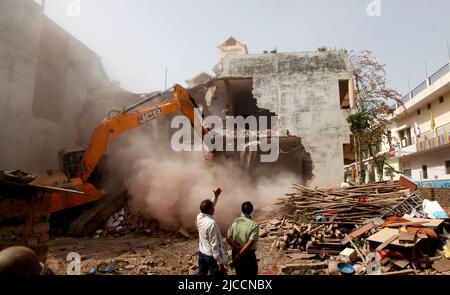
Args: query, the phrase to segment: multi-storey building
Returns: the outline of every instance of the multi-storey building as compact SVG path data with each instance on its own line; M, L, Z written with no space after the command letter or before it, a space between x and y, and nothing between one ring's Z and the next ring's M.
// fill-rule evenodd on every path
M389 157L388 164L398 171L394 177L398 178L402 174L419 185L425 187L450 187L450 63L447 63L402 98L402 103L397 103L395 111L391 120L392 124L391 134L393 139L390 147L385 144L382 152L389 151ZM386 174L384 178L390 178Z

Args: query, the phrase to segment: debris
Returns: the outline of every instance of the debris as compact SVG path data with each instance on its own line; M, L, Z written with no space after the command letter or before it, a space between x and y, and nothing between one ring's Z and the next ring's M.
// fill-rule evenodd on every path
M291 253L293 254L288 254L287 256L292 259L309 259L314 258L318 255L314 254L304 253Z
M408 269L406 270L394 271L390 272L380 273L380 275L399 275L410 274L415 272L416 271L412 269Z
M402 269L403 269L411 263L407 260L403 259L390 258L390 262L391 262L398 267Z
M316 257L327 263L327 274L339 274L337 267L338 259L346 263L352 264L359 260L363 262L353 265L353 273L360 274L368 273L373 274L383 273L387 275L407 274L416 272L431 271L431 264L436 261L432 239L436 245L439 232L442 239L446 232L442 225L444 220L423 218L421 192L403 186L398 182L383 182L349 187L328 189L308 188L301 185L293 185L294 193L286 194L286 198L281 199L277 204L281 206L283 217L265 221L260 223L260 231L263 237L272 240L270 254L275 247L292 260L309 259L309 262L287 264L282 268L283 273L301 272L302 268L315 264ZM381 258L381 264L375 268L374 263ZM440 253L444 256L446 245ZM306 254L317 255L309 258Z
M416 238L416 233L406 232L400 231L399 236L398 238L400 243L414 243L414 242Z
M416 222L425 222L421 225L428 227L436 228L440 226L445 221L442 219L434 219L416 218L410 217L406 215L405 214L402 218L409 221Z
M432 264L433 269L434 269L439 272L445 272L450 271L450 260L443 258L437 261Z
M450 259L450 251L449 240L447 240L447 244L446 245L445 244L443 248L444 256L448 259Z
M92 267L88 273L86 274L89 275L96 275L97 273L97 268L96 267Z
M418 196L418 192L412 192L408 189L404 189L398 182L379 182L375 183L342 188L336 188L325 190L308 188L301 185L293 185L294 193L286 194L287 198L282 199L279 203L287 214L291 214L296 211L311 219L318 216L336 215L334 223L342 223L363 224L365 220L386 215L391 211L402 212L402 214L409 213L411 208L421 207L419 203L416 204L417 200L422 200ZM406 200L414 200L414 206L403 206Z
M367 265L366 257L364 255L359 249L353 242L351 238L350 237L346 235L347 236L345 236L348 241L349 241L356 251L358 255L362 260L364 263L364 265Z
M102 273L114 273L116 271L117 267L117 262L113 261L111 263L105 266L101 267L98 268L98 271Z
M29 183L36 179L37 177L36 175L28 172L25 172L21 170L14 170L12 171L4 171L4 176L6 180L16 182L28 184Z
M196 265L192 265L194 266L189 267L189 275L196 275L198 272L198 266Z
M391 223L387 223L387 224L383 226L390 227L400 227L408 225L422 225L430 222L428 221L422 221L412 222L411 221L407 222Z
M351 233L350 232L349 237L353 239L358 237L363 234L369 231L375 227L374 225L375 224L371 222L357 229Z
M444 219L450 218L449 217L445 211L440 205L437 201L424 200L422 205L423 211L427 214L429 218Z
M384 228L372 235L367 238L367 241L374 243L376 243L380 246L387 241L393 238L393 235L397 237L391 241L389 241L389 244L398 245L396 246L411 247L415 245L413 244L400 244L397 240L398 234L399 236L399 231L398 229L388 228ZM416 243L420 240L419 236L417 240L416 238ZM387 243L383 248L388 245Z
M157 222L153 220L149 220L145 218L139 214L135 214L127 207L123 207L117 212L112 215L107 221L104 230L99 230L95 233L98 235L125 234L132 232L139 234L140 233L151 233L155 231L158 227Z
M357 253L355 249L349 248L345 248L339 255L340 259L342 262L353 263L355 260L357 256Z
M376 248L376 251L381 251L383 249L399 237L399 235L400 234L396 233L394 234L393 234L389 237L382 243Z
M337 268L341 274L346 275L353 275L355 273L355 269L354 268L351 264L343 262L341 262L337 264Z
M361 275L365 273L367 269L366 268L365 266L358 264L356 264L353 266L355 270L355 272L357 275Z
M331 259L328 263L328 274L331 275L338 275L340 273L338 269L337 268L338 261L332 260Z
M293 271L300 270L322 269L328 267L328 262L304 262L306 263L287 264L282 267L282 272L285 273L289 273Z
M189 231L188 233L185 229L184 229L180 227L178 231L178 233L179 233L187 239L191 238L190 237Z

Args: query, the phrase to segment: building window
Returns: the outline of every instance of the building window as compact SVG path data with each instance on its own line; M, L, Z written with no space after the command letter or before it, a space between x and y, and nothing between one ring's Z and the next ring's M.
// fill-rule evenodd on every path
M422 167L422 173L423 179L428 179L428 174L427 167L428 166L424 165Z
M419 109L417 109L417 115L420 115L421 114L421 110Z
M446 174L450 174L450 160L449 160L445 162L446 172Z
M403 172L404 176L409 179L411 179L412 175L411 169L405 169Z
M427 106L427 109L430 110L431 110L431 104L430 102Z
M400 131L399 130L399 135L401 143L401 147L405 147L410 146L412 142L411 141L411 134L410 129L404 129Z
M340 103L341 109L349 109L350 107L350 99L349 84L349 80L339 80L338 86L339 86Z
M444 99L444 97L442 96L440 97L439 98L439 103L443 103Z

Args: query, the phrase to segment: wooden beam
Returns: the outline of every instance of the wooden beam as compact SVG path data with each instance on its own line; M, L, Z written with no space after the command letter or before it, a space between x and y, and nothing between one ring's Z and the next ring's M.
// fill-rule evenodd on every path
M369 223L355 230L349 234L350 238L354 239L367 232L374 228L374 224L373 223Z
M398 232L397 234L393 234L392 236L387 239L381 244L376 248L376 251L380 251L390 244L392 242L398 238L399 236Z

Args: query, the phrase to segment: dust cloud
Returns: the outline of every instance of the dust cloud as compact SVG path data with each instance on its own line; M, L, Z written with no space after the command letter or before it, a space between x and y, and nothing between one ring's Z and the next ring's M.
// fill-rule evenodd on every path
M174 152L166 142L154 134L158 127L153 121L150 126L128 133L117 142L110 153L111 167L119 172L130 195L129 205L132 211L141 213L144 217L156 219L164 230L176 231L180 227L192 232L196 229L195 222L201 200L213 198L213 190L219 187L223 190L216 207L215 218L222 230L228 226L232 220L240 215L240 207L243 201L251 201L255 208L255 215L260 216L271 211L275 208L274 202L285 193L296 180L294 174L287 174L252 179L239 163L232 161L220 162L208 160L208 155L200 152Z

